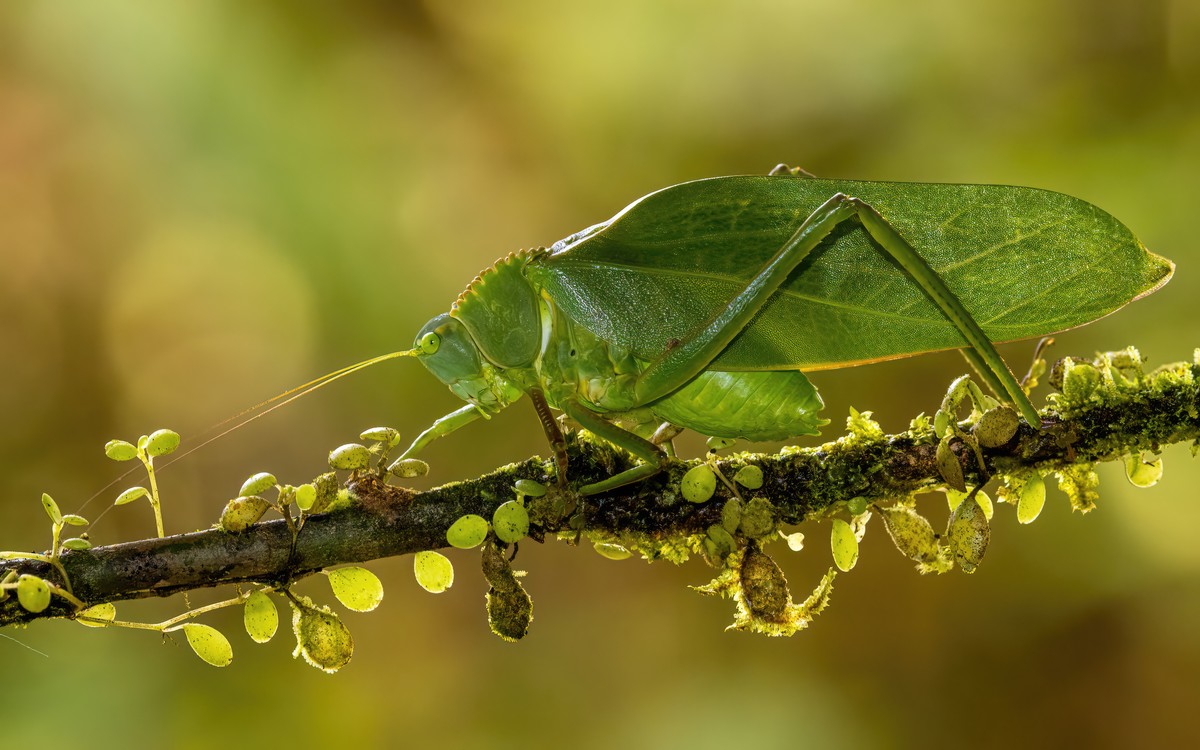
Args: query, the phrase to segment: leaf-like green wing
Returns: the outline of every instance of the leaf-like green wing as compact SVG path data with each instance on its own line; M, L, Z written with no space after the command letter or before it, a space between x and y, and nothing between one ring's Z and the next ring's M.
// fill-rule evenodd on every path
M566 239L527 268L527 274L573 319L611 343L629 347L640 359L653 360L676 341L685 339L737 296L813 210L839 191L859 198L874 206L930 263L994 342L1046 335L1091 322L1158 288L1172 275L1172 263L1146 250L1123 224L1093 205L1060 193L1013 186L859 182L775 176L709 178L667 188L638 200L605 224ZM809 255L753 321L713 363L716 370L819 369L965 346L962 336L912 280L876 244L857 221L847 221Z

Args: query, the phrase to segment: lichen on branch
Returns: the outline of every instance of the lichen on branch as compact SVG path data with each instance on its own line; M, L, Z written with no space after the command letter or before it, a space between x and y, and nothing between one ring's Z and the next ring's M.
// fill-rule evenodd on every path
M980 413L957 424L939 440L933 421L919 414L902 434L886 435L867 413L852 412L846 436L813 448L788 447L776 454L738 453L693 461L674 460L663 474L600 496L583 498L553 488L542 497L527 497L529 543L556 538L593 544L608 557L636 553L648 558L680 561L697 554L727 572L711 590L733 596L739 604L738 626L779 634L798 629L827 602L832 576L824 578L813 596L798 606L775 578L761 548L780 537L780 527L833 517L849 518L851 531L839 530L854 554L843 551L839 566L852 568L860 536L874 510L899 546L922 570L971 569L983 554L978 544L992 510L990 502L964 503L963 494L948 493L955 508L944 535L915 521L914 494L948 488L947 459L957 466L964 484L974 489L999 476L998 500L1017 506L1021 521L1036 519L1038 486L1044 476L1055 475L1076 509L1086 512L1096 504L1095 463L1125 459L1132 481L1158 476L1143 455L1169 444L1200 439L1200 364L1180 362L1146 373L1134 349L1088 360L1062 360L1051 375L1052 392L1038 428L1023 423L1003 444L973 440ZM67 549L55 557L0 554L0 580L33 575L71 593L55 597L39 613L28 610L15 595L0 600L0 626L78 614L83 606L180 593L198 588L251 583L281 591L298 578L338 565L445 548L449 527L468 514L491 520L498 507L513 500L513 485L522 480L553 484L554 461L535 457L475 478L419 493L387 484L375 470L355 470L346 483L352 501L330 512L309 515L299 528L291 518L257 522L236 533L219 528L86 549ZM528 625L530 604L495 551L508 547L491 530L485 543L485 568L494 587L488 606L494 629L507 639L521 636ZM569 442L571 481L590 484L628 468L634 459L610 445L578 432ZM679 488L684 473L705 462L721 480L702 503L685 500ZM492 611L505 601L515 602L513 611ZM737 580L756 581L735 591Z

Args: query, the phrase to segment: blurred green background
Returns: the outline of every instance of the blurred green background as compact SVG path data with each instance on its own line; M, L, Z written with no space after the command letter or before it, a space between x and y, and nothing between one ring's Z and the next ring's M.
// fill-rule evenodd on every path
M40 549L50 542L37 496L47 490L70 512L121 473L100 447L167 425L190 437L246 406L323 372L400 347L492 260L519 247L543 245L609 216L647 191L697 177L763 171L784 160L828 177L1030 184L1082 196L1124 219L1150 248L1177 261L1177 278L1160 293L1092 326L1060 336L1056 356L1137 345L1153 364L1188 358L1200 342L1195 219L1200 155L1200 8L1194 0L873 0L733 3L632 0L284 3L6 0L0 13L0 548ZM919 577L874 526L856 571L839 579L830 611L789 641L723 632L731 607L687 591L711 577L705 566L614 562L559 544L521 547L537 617L527 641L511 646L488 634L474 554L455 554L459 582L441 597L417 589L408 558L376 563L388 594L376 614L344 616L358 641L355 661L333 678L290 659L290 633L257 647L240 631L236 613L207 619L230 634L237 657L225 671L204 666L184 645L134 631L90 631L68 622L45 622L0 638L6 747L84 736L92 746L205 747L275 741L314 746L639 747L1143 746L1186 741L1200 690L1200 516L1195 487L1200 475L1186 447L1172 448L1159 486L1139 492L1105 466L1100 510L1074 517L1059 492L1031 528L1000 509L988 558L976 576ZM175 464L161 476L168 530L206 527L246 475L264 469L297 483L321 470L327 449L378 423L412 436L457 401L416 365L400 361L336 384ZM916 411L930 411L964 362L952 353L816 375L836 431L851 402L899 430ZM432 482L449 481L546 450L532 410L523 405L431 447ZM804 553L777 552L799 595L828 566L827 527L812 527ZM108 513L91 532L100 544L152 534L150 510L141 503ZM176 601L123 604L122 616L160 620L184 608ZM95 518L129 478L85 507ZM1004 348L1019 367L1031 345ZM328 600L319 580L303 588Z

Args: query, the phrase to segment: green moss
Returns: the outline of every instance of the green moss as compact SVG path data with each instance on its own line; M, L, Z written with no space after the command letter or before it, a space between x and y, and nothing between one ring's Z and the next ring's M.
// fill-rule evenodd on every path
M597 530L588 530L584 536L595 545L616 545L649 561L664 560L678 565L684 563L694 554L700 553L703 548L703 540L707 535L707 529L704 534L659 536L629 532L614 533Z
M938 549L937 536L928 520L908 504L898 504L894 506L878 509L886 530L896 547L905 557L919 564L930 565L938 559Z
M752 497L744 506L741 513L740 532L751 539L761 539L773 537L778 525L773 504L764 497Z
M695 588L698 592L733 599L736 605L735 618L730 628L774 636L789 636L807 627L811 620L827 606L836 572L830 569L807 599L799 605L793 602L786 579L777 564L756 545L751 544L727 559L725 569L708 584Z
M1099 497L1098 488L1100 479L1094 469L1094 464L1087 463L1065 467L1055 472L1059 488L1066 493L1073 510L1086 513L1094 509Z
M489 625L494 634L507 641L518 641L526 635L532 620L532 600L521 584L518 577L524 574L514 571L500 547L489 543L484 545L482 556L482 571L491 588L485 596Z
M850 407L846 424L849 437L865 438L871 440L884 437L884 433L880 424L871 418L873 413L869 411L858 412L854 407Z

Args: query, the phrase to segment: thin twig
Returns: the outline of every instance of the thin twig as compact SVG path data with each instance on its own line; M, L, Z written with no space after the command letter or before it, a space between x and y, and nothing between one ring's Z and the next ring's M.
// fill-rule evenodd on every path
M555 474L553 459L534 458L477 478L418 493L386 485L369 475L349 484L359 501L344 509L308 517L296 538L283 519L259 523L238 534L216 529L67 552L60 557L77 598L88 604L175 594L198 588L253 581L278 586L331 566L446 547L446 528L469 512L489 518L498 505L512 498L512 482L521 477L551 485ZM1200 368L1190 362L1172 365L1147 375L1103 361L1098 384L1084 389L1066 384L1070 398L1060 395L1043 412L1040 431L1024 424L1009 444L983 451L986 467L981 471L970 449L956 445L968 483L978 484L992 474L1089 469L1092 464L1200 437ZM792 448L773 455L740 453L717 462L721 471L732 476L742 465L755 464L763 470L764 485L751 494L769 499L777 522L792 524L830 512L855 496L877 501L942 486L936 459L936 441L929 426L919 422L915 428L893 436L863 431L815 448ZM722 506L730 496L726 487L704 504L687 503L678 497L679 476L699 461L672 461L670 469L657 477L582 502L575 518L544 518L533 530L533 538L637 535L645 539L679 543L721 521ZM628 467L630 458L607 445L576 437L570 441L571 480L592 483ZM44 613L29 613L11 596L0 602L0 626L74 613L74 606L56 596ZM0 577L13 570L56 581L62 577L49 563L32 558L0 560Z

